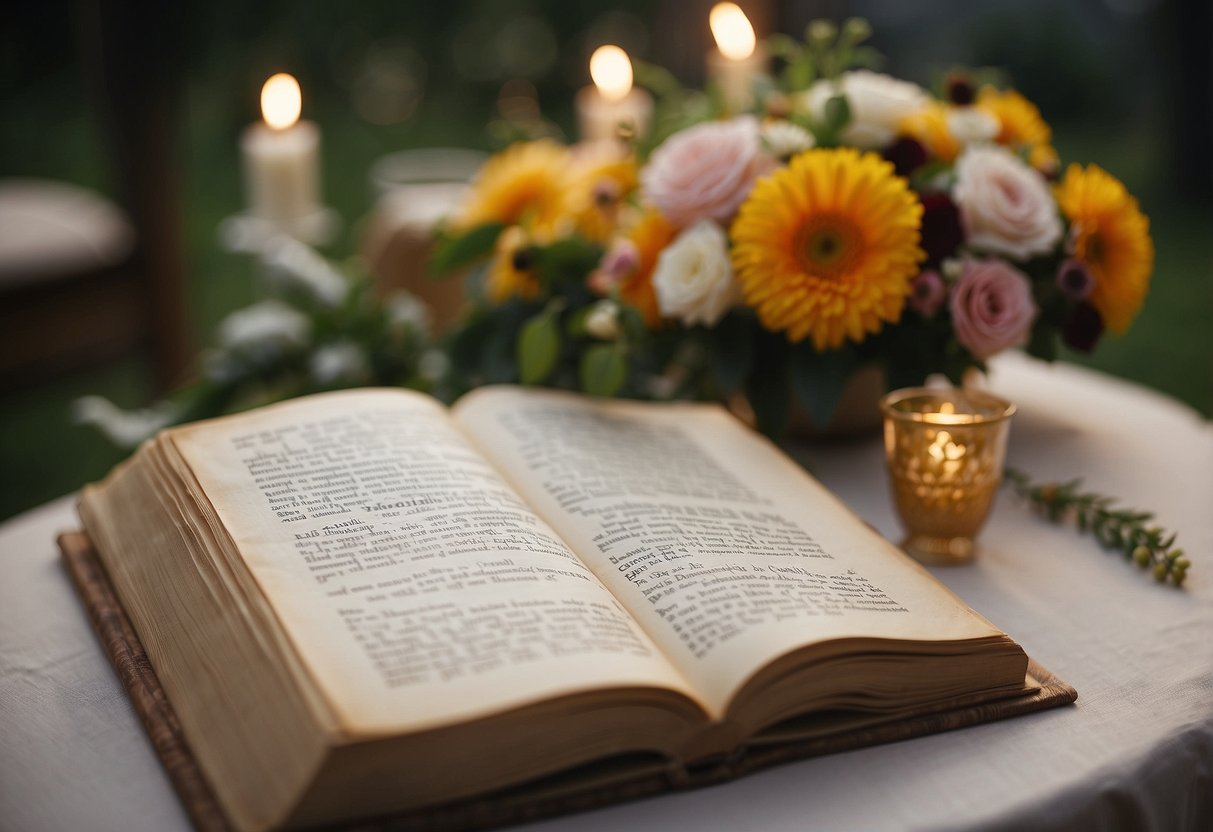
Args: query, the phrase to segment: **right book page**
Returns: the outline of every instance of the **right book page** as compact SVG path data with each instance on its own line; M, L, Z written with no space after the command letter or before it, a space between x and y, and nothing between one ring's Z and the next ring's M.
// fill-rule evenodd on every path
M558 392L492 386L469 394L452 409L456 420L487 457L600 578L704 698L718 718L725 714L733 697L756 672L793 650L821 642L823 660L850 650L883 653L894 639L911 652L942 652L990 642L996 653L1021 652L1001 633L870 528L770 442L747 428L717 405L658 405L621 401L601 401Z

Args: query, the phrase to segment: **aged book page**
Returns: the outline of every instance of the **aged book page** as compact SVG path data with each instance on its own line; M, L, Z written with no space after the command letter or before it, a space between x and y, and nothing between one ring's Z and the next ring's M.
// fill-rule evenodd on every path
M370 390L316 396L171 431L171 440L194 475L344 730L357 737L383 736L465 721L566 694L606 688L662 688L694 699L684 680L604 586L465 439L442 406L424 395L402 391Z
M862 639L895 639L903 643L951 640L1006 640L1001 633L971 611L916 564L899 553L763 437L747 429L719 407L690 404L658 407L623 401L594 401L564 393L495 387L469 393L452 410L457 421L542 518L546 519L603 581L706 700L718 718L747 679L778 656L809 643L842 639L834 653L865 650ZM886 670L859 687L877 692L890 675Z

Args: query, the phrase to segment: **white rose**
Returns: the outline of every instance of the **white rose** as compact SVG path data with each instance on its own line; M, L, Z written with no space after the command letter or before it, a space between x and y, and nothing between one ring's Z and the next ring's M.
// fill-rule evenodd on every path
M762 125L760 132L760 137L769 154L778 159L785 159L811 148L815 145L815 138L806 130L798 125L786 120L772 120Z
M828 99L840 93L847 98L852 118L841 134L841 139L846 143L862 149L879 149L887 146L896 138L897 124L903 117L911 115L927 106L931 99L927 92L915 84L868 70L857 70L844 73L836 80L820 80L811 85L803 95L803 103L815 120L823 120Z
M998 118L992 114L976 107L957 107L951 109L945 118L949 133L962 144L993 141L1000 131L1001 124Z
M1004 147L980 145L968 148L955 164L956 182L952 196L959 207L969 246L974 249L1006 255L1020 260L1052 250L1063 234L1056 204L1043 177Z
M652 280L659 308L663 316L676 318L688 325L699 324L714 326L738 297L738 287L733 275L724 231L711 220L701 220L678 236L658 257Z

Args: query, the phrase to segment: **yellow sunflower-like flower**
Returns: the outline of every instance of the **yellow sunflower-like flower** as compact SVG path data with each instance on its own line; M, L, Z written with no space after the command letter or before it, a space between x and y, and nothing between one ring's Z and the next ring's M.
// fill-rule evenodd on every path
M529 300L534 299L540 292L540 284L535 274L528 249L532 243L522 228L513 225L498 236L487 274L486 293L490 301L500 304L514 295Z
M626 151L621 151L612 143L604 143L596 147L579 150L572 170L569 196L576 229L586 239L596 242L606 242L617 228L622 207L638 185L638 175L635 157Z
M946 162L954 161L959 154L962 145L951 133L947 120L949 108L944 102L932 101L926 107L899 120L897 126L899 134L916 140L933 158Z
M647 326L654 327L660 323L661 317L654 288L652 284L652 276L659 254L677 237L678 229L656 209L650 208L642 213L626 235L637 249L637 266L618 284L618 291L621 298L640 312Z
M1094 280L1090 301L1110 329L1120 334L1126 330L1144 301L1153 267L1154 247L1149 231L1149 221L1122 183L1096 165L1083 169L1077 165L1070 165L1055 192L1059 206L1070 223L1075 255L1089 270Z
M873 153L861 154L851 148L811 150L793 158L787 167L758 181L731 228L733 265L747 304L755 308L763 325L771 331L785 331L793 343L810 336L817 350L838 348L847 338L856 343L901 317L912 279L925 255L919 246L922 206L904 180L894 174L893 166Z
M994 140L1000 144L1026 148L1030 153L1029 161L1035 168L1045 170L1051 166L1055 171L1057 164L1057 155L1051 144L1051 128L1045 121L1036 105L1014 90L1000 90L991 86L984 86L978 94L975 104L998 119L1001 129Z
M513 144L487 161L474 181L471 195L455 222L456 228L464 230L492 222L523 226L533 233L547 237L559 234L564 226L572 227L575 206L569 186L570 157L568 149L550 139Z

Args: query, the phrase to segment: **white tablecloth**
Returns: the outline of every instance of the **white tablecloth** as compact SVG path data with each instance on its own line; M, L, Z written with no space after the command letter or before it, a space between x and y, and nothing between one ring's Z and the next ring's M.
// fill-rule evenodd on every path
M1070 366L1047 366L1015 355L996 362L989 386L1018 403L1008 461L1040 478L1085 477L1090 486L1121 497L1129 505L1154 509L1161 524L1178 532L1193 564L1184 591L1159 585L1069 528L1050 526L1005 492L982 538L979 559L973 566L933 570L952 589L1019 641L1034 658L1079 689L1078 705L939 735L795 763L710 789L672 795L528 826L526 830L654 830L955 829L1213 829L1213 426L1185 407L1141 388ZM0 529L0 828L19 830L174 830L188 824L58 564L53 535L75 526L72 498L64 498L9 522ZM879 439L797 450L801 460L864 517L895 540L899 534L886 489Z

